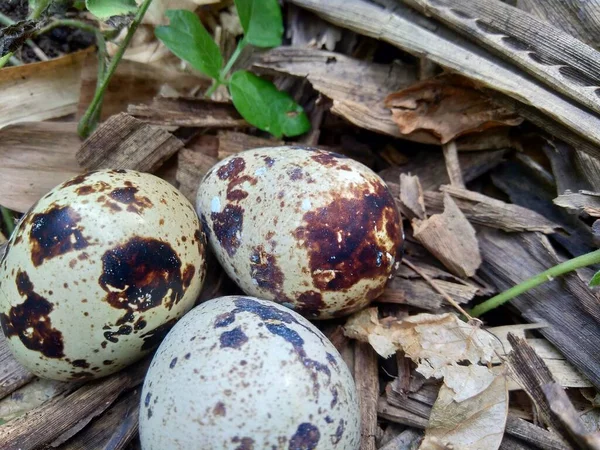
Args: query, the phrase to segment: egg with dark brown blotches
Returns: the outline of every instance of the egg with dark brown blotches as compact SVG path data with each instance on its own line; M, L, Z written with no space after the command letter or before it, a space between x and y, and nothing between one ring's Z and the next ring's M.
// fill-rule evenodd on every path
M357 450L360 442L360 416L356 390L351 374L337 350L317 328L303 317L276 303L245 296L230 296L210 300L195 308L179 321L161 344L153 359L144 382L141 399L139 422L142 450L189 449L203 450L248 449L282 449Z
M383 293L386 282L399 263L403 238L400 218L393 197L383 180L363 164L335 153L302 147L279 147L250 150L226 158L210 170L201 182L196 205L205 227L212 248L228 275L248 294L282 303L309 318L324 319L347 315L363 308Z
M7 252L0 262L0 322L9 347L17 360L37 376L59 380L78 380L95 378L111 374L136 361L155 348L178 318L192 308L198 296L204 279L206 239L193 206L169 183L153 175L127 170L102 170L78 176L56 187L39 201L20 221L8 244Z

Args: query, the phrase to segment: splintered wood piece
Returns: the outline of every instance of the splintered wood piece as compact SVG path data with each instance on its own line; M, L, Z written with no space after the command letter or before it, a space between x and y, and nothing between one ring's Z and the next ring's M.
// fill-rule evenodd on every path
M444 213L434 215L423 221L417 219L413 220L413 235L426 248L451 272L460 277L470 277L474 275L481 263L481 259L475 230L449 195L445 193L444 202Z
M412 429L406 429L392 439L378 450L390 450L409 449L416 448L419 441L423 436L422 432Z
M536 323L542 321L548 322L548 326L538 331L561 352L567 360L596 386L600 388L600 355L597 344L600 340L600 304L587 285L573 272L555 280L551 280L511 300L511 305L515 307L527 321ZM480 269L483 275L502 291L514 286L524 280L542 272L563 261L555 252L546 236L538 232L518 233L505 233L489 228L481 228L478 235L482 254L484 261Z
M443 152L447 170L451 185L461 188L464 188L465 186L460 165L458 158L458 153L456 143L455 141L451 141L444 145L443 146Z
M167 131L157 126L150 125L134 118L126 113L121 113L105 121L84 143L76 155L77 161L88 170L105 168L118 169L130 169L145 172L153 172L167 159L183 147L183 143Z
M334 50L335 46L342 38L343 30L321 19L306 11L292 5L288 9L287 19L288 27L286 34L288 38L291 38L291 45L294 47L311 47L319 49L323 47L330 51Z
M441 187L442 191L452 196L457 205L471 223L513 232L520 231L538 231L548 234L554 233L562 227L532 210L514 204L506 203L479 193L451 186L446 185ZM427 191L424 195L426 207L437 214L443 210L444 193Z
M72 428L77 427L82 419L89 420L103 413L118 397L124 391L132 388L141 383L145 374L150 361L146 359L127 370L103 379L86 384L67 396L56 397L37 408L7 423L0 427L0 450L20 449L25 450L34 450L51 442Z
M361 415L361 439L360 450L376 450L375 438L377 431L377 401L379 394L378 361L377 355L373 349L368 343L356 342L355 347L354 376L357 389Z
M192 204L196 204L196 196L202 177L207 173L209 169L217 163L218 159L200 152L191 150L185 148L180 150L177 156L178 160L178 164L176 178L180 185L179 189Z
M555 382L550 371L544 362L528 344L525 339L520 339L509 332L508 340L514 350L509 354L507 359L510 369L513 375L535 404L542 420L545 424L553 429L569 442L573 442L573 440L560 420L552 410L543 390L544 386Z
M280 140L270 139L254 136L239 132L231 131L220 131L218 134L218 158L223 159L229 156L246 150L264 147L271 147L285 145L285 142Z
M507 97L527 107L516 112L529 120L539 119L539 114L562 126L547 130L557 137L565 139L576 136L590 144L580 149L595 155L600 155L600 119L586 108L578 105L551 89L489 51L475 45L455 32L403 5L395 4L393 10L380 7L364 0L332 0L325 2L318 0L290 0L294 4L310 10L329 21L367 36L379 39L417 56L427 55L428 59L451 71L459 73L493 90L498 97Z
M585 191L581 191L577 193L572 193L568 192L559 196L553 200L553 203L568 210L568 211L580 213L585 213L596 218L600 217L600 194Z
M399 198L400 192L398 180L401 173L411 174L418 177L423 190L437 190L441 185L450 183L447 172L443 156L440 152L430 151L432 152L420 152L405 165L401 166L393 166L378 173L388 184L395 198ZM498 165L503 161L503 157L506 153L506 150L492 150L494 151L464 152L459 154L459 161L464 181L469 182L482 175Z
M3 333L0 332L0 400L16 390L20 387L30 382L35 376L19 363L15 360L8 346L7 341ZM0 260L2 256L2 251L0 248Z
M79 433L65 443L56 447L55 443L52 445L60 450L73 450L104 449L119 450L125 448L138 431L139 414L140 390L134 390L124 395L99 417L94 420Z
M223 102L215 102L206 99L179 97L180 98L158 97L149 105L131 105L128 109L129 114L146 122L155 125L212 128L229 128L248 127L249 125L239 114L232 104Z
M53 188L59 184L83 171L75 159L75 155L81 143L76 131L77 123L55 122L33 122L10 125L0 130L0 204L15 211L26 212L32 205Z
M400 176L400 191L399 196L400 204L402 207L402 212L410 218L426 219L426 214L423 193L418 176L414 176L402 173Z
M83 63L87 55L94 52L91 48L87 50L77 52L48 61L5 68L0 72L0 90L2 94L2 101L0 105L0 128L10 124L27 121L32 122L62 117L75 112L79 98L78 86Z
M206 89L210 86L210 80L187 74L173 68L165 67L154 64L149 64L123 59L118 65L114 74L111 78L102 100L102 109L100 119L103 121L116 114L127 111L128 106L132 104L150 103L161 91L165 87L184 95L190 92L195 88ZM90 54L86 59L81 72L81 80L79 102L77 109L78 117L82 117L92 100L96 90L98 72L97 67L97 58L96 54Z

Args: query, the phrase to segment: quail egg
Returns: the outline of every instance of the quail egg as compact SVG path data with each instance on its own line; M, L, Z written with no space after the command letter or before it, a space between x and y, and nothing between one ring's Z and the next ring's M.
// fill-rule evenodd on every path
M276 303L245 296L230 296L210 300L195 308L179 321L169 333L154 356L143 386L140 411L140 437L143 450L188 449L200 450L273 449L297 450L306 449L333 450L358 450L360 438L360 417L355 385L346 365L335 348L319 330L302 316Z
M278 147L249 150L224 159L209 171L203 179L197 197L197 209L200 214L212 248L227 273L247 294L281 303L312 319L324 319L347 315L363 308L383 292L387 279L399 263L401 246L403 238L400 219L394 200L384 181L367 167L356 161L331 152L301 147Z
M171 184L152 175L128 170L102 170L77 176L56 187L38 202L21 220L11 238L5 255L0 262L0 323L14 357L36 375L57 380L91 379L110 374L137 360L157 346L178 318L193 307L204 280L206 240L193 206Z

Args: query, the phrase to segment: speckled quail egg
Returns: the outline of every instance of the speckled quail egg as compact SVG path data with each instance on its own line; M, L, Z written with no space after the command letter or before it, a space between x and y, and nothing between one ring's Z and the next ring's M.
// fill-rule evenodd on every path
M359 447L360 417L356 391L351 375L337 350L317 328L300 315L276 303L245 296L230 296L210 300L195 308L178 322L163 341L153 359L143 386L140 413L140 436L143 450L163 450L286 449L353 450Z
M53 189L24 216L10 239L6 255L0 262L0 322L10 348L17 360L38 376L60 380L88 379L110 374L137 360L157 346L178 318L193 307L204 280L206 239L192 204L170 184L152 175L128 170L102 170L77 176Z
M301 147L279 147L250 150L224 159L209 171L203 179L197 197L197 209L202 219L212 248L227 273L247 294L279 302L312 319L324 319L346 315L361 309L382 293L388 278L399 263L403 235L399 215L393 198L384 181L367 167L356 161L331 152Z

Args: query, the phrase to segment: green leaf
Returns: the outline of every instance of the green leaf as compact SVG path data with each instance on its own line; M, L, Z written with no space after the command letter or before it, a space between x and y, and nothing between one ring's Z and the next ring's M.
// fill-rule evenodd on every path
M600 285L600 271L597 271L590 281L589 284L590 287L594 287Z
M276 47L281 45L284 28L281 10L279 5L278 0L234 0L242 27L245 33L244 39L250 44L259 47Z
M218 47L200 21L198 17L193 12L185 10L167 10L166 15L170 20L170 25L157 27L155 31L156 36L165 44L170 51L180 58L188 62L197 70L215 79L219 79L223 61Z
M135 12L138 9L135 0L86 0L86 6L89 11L97 17L103 19L114 16L123 15Z
M286 93L278 90L272 83L246 71L237 71L231 77L229 87L233 102L239 113L252 125L277 137L286 136L295 136L304 133L310 129L310 123L303 109Z

